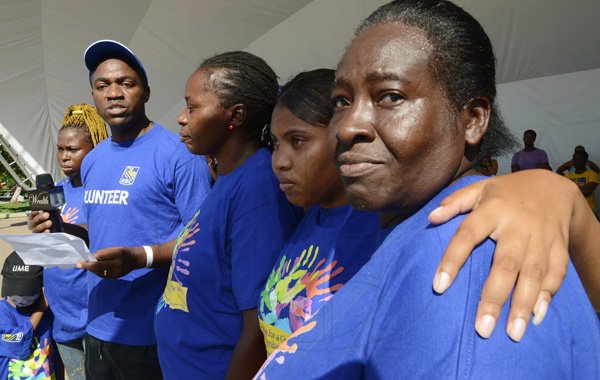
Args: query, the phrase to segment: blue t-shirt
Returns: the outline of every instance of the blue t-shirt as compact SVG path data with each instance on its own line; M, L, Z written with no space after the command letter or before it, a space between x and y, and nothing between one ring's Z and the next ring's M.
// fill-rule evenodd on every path
M44 314L35 332L29 319L30 315L22 314L4 299L0 299L0 379L47 379L63 378L57 371L58 365L58 359L55 346L53 342L51 333L52 321L52 313L48 309Z
M301 214L298 209L289 204L281 191L271 168L271 156L268 150L260 149L235 170L224 176L219 176L204 203L177 239L167 285L156 309L155 326L161 368L166 379L224 379L234 349L242 332L242 311L257 308L260 293L271 269L285 242L299 221Z
M52 335L57 342L66 342L80 338L85 334L87 319L88 300L87 277L87 271L75 268L61 269L55 268L44 268L44 291L49 305L54 315L54 319ZM74 187L67 176L57 183L63 186L66 204L61 208L61 215L64 222L72 224L86 224L86 219L83 210L83 186Z
M418 212L397 226L388 236L370 260L332 300L320 310L318 315L270 356L257 379L399 379L404 378L427 379L431 378L450 379L597 379L600 375L600 325L576 273L570 264L564 283L553 299L544 322L536 327L531 325L520 343L512 342L505 332L510 301L505 304L495 331L488 340L480 338L474 328L476 311L484 281L488 276L495 246L489 239L474 250L448 291L443 295L437 295L431 288L434 274L445 248L464 216L458 217L440 226L431 226L426 217L450 193L484 177L465 177L445 189Z
M327 209L316 206L310 208L285 246L262 291L258 312L259 320L268 355L294 332L301 328L370 258L375 250L379 228L378 216L376 213L354 210L350 205Z
M210 188L211 179L208 165L203 157L191 155L175 134L155 123L153 128L141 136L127 142L114 142L110 139L103 140L84 158L82 168L82 179L84 186L84 202L90 241L90 250L94 252L100 249L116 246L134 246L158 244L174 239L183 227L183 222L190 219L202 203ZM96 338L115 343L134 345L150 345L156 343L153 326L154 308L165 286L167 269L144 269L135 270L117 280L103 279L88 271L89 308L87 332Z

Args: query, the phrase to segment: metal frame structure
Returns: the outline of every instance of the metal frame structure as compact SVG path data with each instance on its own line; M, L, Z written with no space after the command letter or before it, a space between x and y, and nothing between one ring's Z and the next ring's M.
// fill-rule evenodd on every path
M0 162L15 181L17 185L26 191L29 191L35 188L35 181L31 172L27 167L24 162L21 161L18 154L13 150L11 146L1 134L0 137L0 144L13 160L9 162L0 154ZM15 167L19 169L23 176L19 175L15 170Z

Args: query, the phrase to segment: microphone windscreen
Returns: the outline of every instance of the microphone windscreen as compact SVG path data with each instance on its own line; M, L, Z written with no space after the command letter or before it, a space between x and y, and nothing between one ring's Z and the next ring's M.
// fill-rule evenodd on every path
M40 174L36 176L36 189L39 190L48 190L53 188L54 187L54 183L53 179L51 175L47 173L43 173L45 174Z

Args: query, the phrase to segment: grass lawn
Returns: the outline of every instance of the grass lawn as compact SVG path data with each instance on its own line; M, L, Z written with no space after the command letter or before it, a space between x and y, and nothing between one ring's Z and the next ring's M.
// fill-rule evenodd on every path
M15 203L13 204L7 203L0 203L0 213L11 213L24 212L28 210L29 210L29 203L27 202L23 202L19 203Z

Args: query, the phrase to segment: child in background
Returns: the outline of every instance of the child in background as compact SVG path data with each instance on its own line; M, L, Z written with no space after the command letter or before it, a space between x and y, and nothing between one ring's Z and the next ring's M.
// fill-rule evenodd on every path
M16 252L12 252L6 259L1 273L3 278L0 305L0 378L7 379L51 379L62 378L57 371L58 361L51 332L53 317L45 298L42 285L43 279L43 268L39 266L25 265Z

